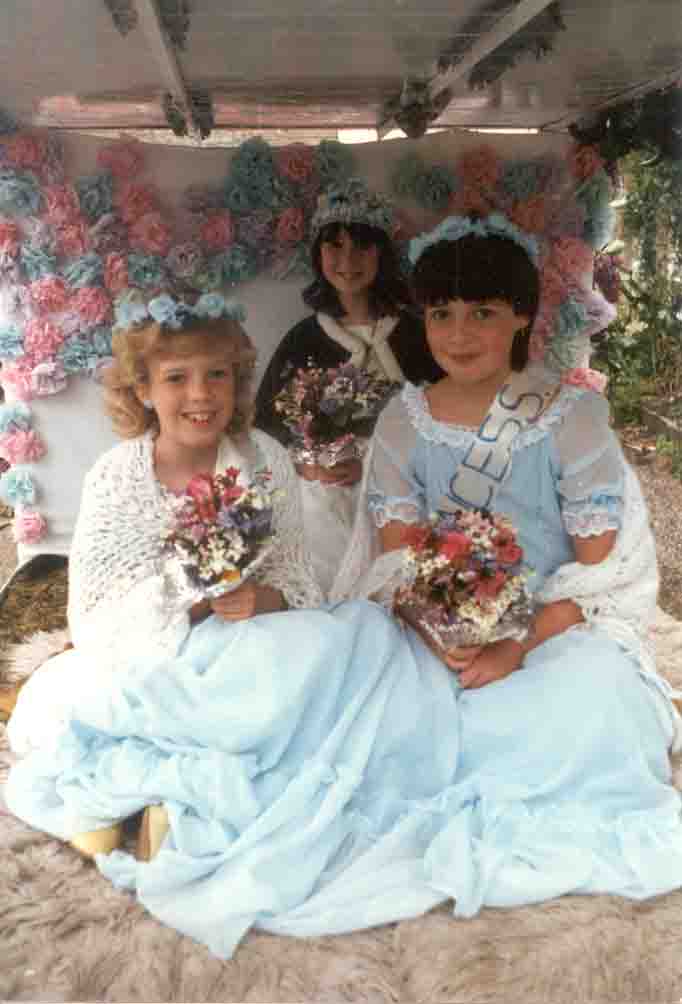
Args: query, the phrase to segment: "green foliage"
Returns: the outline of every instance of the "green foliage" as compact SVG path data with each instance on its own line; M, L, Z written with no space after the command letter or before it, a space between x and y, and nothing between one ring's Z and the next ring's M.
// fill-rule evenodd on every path
M673 439L660 435L656 441L656 450L659 455L671 458L671 472L674 477L682 482L682 441L677 439Z

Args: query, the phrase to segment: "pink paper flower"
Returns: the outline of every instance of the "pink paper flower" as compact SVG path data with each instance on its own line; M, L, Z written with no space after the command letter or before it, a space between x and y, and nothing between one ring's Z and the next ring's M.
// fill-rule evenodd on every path
M13 256L18 252L20 236L20 231L16 224L10 220L0 220L0 251Z
M77 313L86 327L90 328L104 324L110 319L112 306L111 299L106 291L98 287L86 286L76 291L69 303L70 308Z
M39 314L45 314L60 311L66 306L67 298L67 286L63 279L57 276L49 276L29 284L29 293L33 304Z
M172 244L173 237L169 227L158 212L150 212L139 218L132 225L129 232L129 239L131 248L150 254L154 254L165 257L168 253Z
M31 356L34 362L41 362L55 354L64 340L64 334L61 328L49 320L36 318L28 322L24 330L24 343L26 353Z
M16 429L0 437L0 454L12 465L37 462L47 453L45 443L34 430Z
M595 147L587 145L577 145L569 152L568 159L568 165L572 173L578 180L583 181L589 178L604 167L604 162Z
M496 151L490 146L483 145L461 155L456 166L456 170L465 187L476 189L488 195L492 193L496 186L502 171L502 162Z
M58 393L65 389L67 384L66 374L61 363L55 360L47 360L38 364L33 370L31 376L31 384L34 396L46 396Z
M33 364L29 358L24 357L10 364L3 363L1 372L3 386L11 388L14 395L20 401L30 401L35 395L32 378L32 372Z
M207 216L200 228L199 235L201 241L207 250L218 252L224 250L233 243L235 235L232 215L227 209Z
M21 544L32 545L38 543L47 533L47 524L44 518L35 510L31 510L21 509L16 513L13 528L13 535L16 542Z
M9 137L4 144L5 158L10 165L16 168L39 169L47 157L48 147L46 137L33 133L18 133Z
M52 185L45 188L43 193L46 201L46 215L49 221L58 225L77 220L80 215L80 206L78 196L72 185Z
M277 165L281 173L290 180L303 185L310 179L314 169L314 148L304 144L293 144L282 148L276 154Z
M563 237L552 242L551 259L562 274L570 276L580 280L591 270L593 262L593 251L587 243L577 238L571 237Z
M556 306L566 297L566 285L561 275L554 266L550 264L546 264L541 268L540 277L541 299L543 304Z
M536 195L522 202L516 202L509 213L511 220L528 233L534 234L541 233L545 229L547 218L547 205L546 198L542 195Z
M129 283L127 260L127 256L118 252L113 252L106 256L104 264L104 284L111 294L115 295L128 287Z
M562 376L562 383L573 386L582 387L602 394L607 384L607 379L606 375L598 371L585 367L578 367L566 372Z
M123 187L116 197L116 201L122 218L126 223L131 224L145 215L158 212L158 201L156 193L150 186L131 183Z
M472 185L465 185L452 195L449 206L449 211L456 214L463 215L477 214L481 216L488 216L494 209L494 205L479 189Z
M84 220L78 218L57 227L57 249L60 254L66 257L77 257L83 254L88 250L89 244L88 229Z
M144 159L141 144L133 142L118 142L105 147L98 153L97 162L100 167L110 170L115 177L121 179L126 179L134 177L139 173L143 165Z
M287 209L278 216L275 230L276 238L280 243L296 243L304 239L305 233L305 218L302 209L296 207L292 207Z

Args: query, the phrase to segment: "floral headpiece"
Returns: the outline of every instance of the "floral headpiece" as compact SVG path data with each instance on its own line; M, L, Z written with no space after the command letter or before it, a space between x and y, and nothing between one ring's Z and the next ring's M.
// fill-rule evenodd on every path
M431 231L412 239L409 245L409 256L411 263L415 264L427 248L441 241L455 242L470 234L481 237L498 236L510 239L523 248L533 263L538 267L540 258L538 243L533 237L525 233L511 222L501 213L496 213L475 220L465 216L449 216Z
M178 331L200 320L217 320L223 318L228 318L242 323L246 318L246 311L242 304L226 299L219 293L204 293L192 306L180 300L175 300L170 294L164 293L146 302L134 293L128 292L118 297L115 303L115 327L124 330L137 326L147 321L152 320L161 325Z
M311 221L311 240L314 241L323 227L331 223L351 224L360 223L379 229L390 235L394 227L394 216L393 209L389 201L368 189L360 178L352 178L343 184L329 189L318 198L318 207Z

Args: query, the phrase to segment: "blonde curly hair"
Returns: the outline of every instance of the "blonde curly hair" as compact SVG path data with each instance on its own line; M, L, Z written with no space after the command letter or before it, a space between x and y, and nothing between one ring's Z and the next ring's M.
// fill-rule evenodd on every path
M227 434L236 439L247 437L251 425L253 413L253 398L252 385L256 353L251 341L239 322L231 318L210 319L206 318L185 328L177 329L152 321L114 332L112 340L114 358L103 374L105 408L111 419L116 433L122 438L133 438L158 425L155 412L143 405L140 399L150 378L149 361L156 353L165 350L188 355L198 350L215 347L216 340L231 347L234 353L235 395L233 416L226 430Z

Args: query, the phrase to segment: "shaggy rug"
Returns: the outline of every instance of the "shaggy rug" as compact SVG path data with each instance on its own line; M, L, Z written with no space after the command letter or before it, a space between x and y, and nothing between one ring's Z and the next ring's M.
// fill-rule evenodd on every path
M567 897L536 906L507 910L486 909L473 920L454 920L445 906L419 919L345 936L299 940L256 933L248 936L231 961L213 958L205 948L161 925L138 906L130 894L116 890L70 848L22 824L0 807L0 1001L224 1002L273 1002L446 1004L457 1002L639 1002L682 1002L682 891L640 903L609 897ZM660 668L674 684L682 685L682 624L661 613L655 629ZM11 653L11 671L19 680L65 643L63 632L38 635ZM0 771L6 772L11 760L0 729ZM676 782L682 788L682 764L677 763Z

